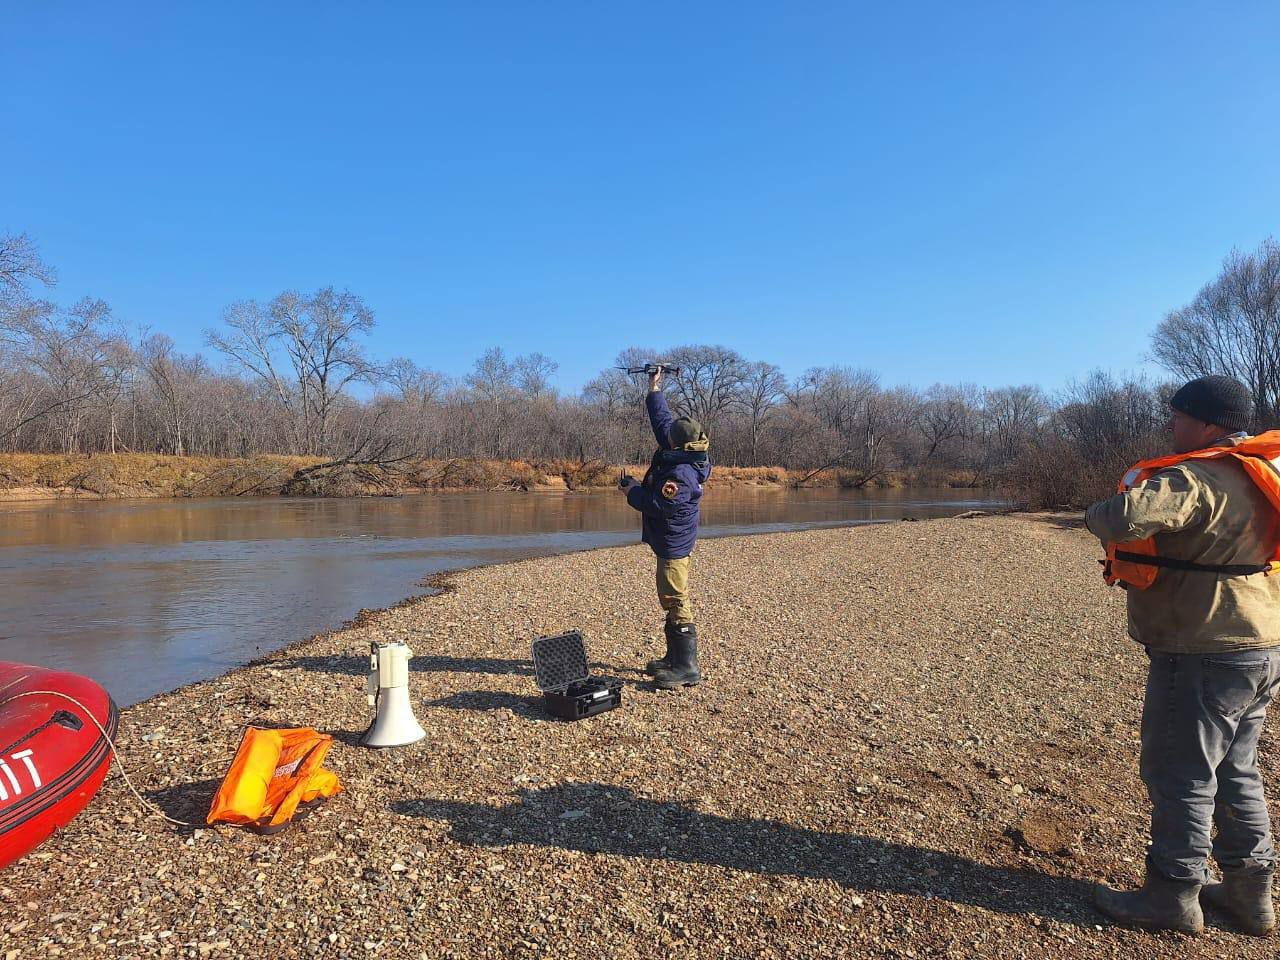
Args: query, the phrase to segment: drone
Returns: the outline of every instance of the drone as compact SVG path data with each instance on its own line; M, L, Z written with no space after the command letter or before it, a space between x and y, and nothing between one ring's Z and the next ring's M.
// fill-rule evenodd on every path
M637 375L642 374L651 376L659 372L677 377L681 375L682 371L680 367L668 364L648 362L642 366L632 367L619 366L617 369L625 371L628 375Z

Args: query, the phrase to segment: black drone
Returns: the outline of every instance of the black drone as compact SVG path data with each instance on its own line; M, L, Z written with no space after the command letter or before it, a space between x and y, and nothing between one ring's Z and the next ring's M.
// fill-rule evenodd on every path
M680 367L668 364L647 362L643 366L633 367L629 367L619 366L617 369L623 370L630 375L637 375L642 374L651 376L656 373L660 372L674 376L680 376L682 371Z

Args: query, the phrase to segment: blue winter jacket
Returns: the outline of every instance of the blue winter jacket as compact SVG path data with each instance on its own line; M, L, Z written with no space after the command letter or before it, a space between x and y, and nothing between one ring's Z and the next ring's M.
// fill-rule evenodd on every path
M700 502L703 495L703 485L710 475L711 469L708 453L670 449L667 433L674 422L663 391L651 391L645 399L651 425L660 446L643 481L627 490L627 500L631 506L642 513L642 538L661 559L679 559L690 555L695 547L700 519Z

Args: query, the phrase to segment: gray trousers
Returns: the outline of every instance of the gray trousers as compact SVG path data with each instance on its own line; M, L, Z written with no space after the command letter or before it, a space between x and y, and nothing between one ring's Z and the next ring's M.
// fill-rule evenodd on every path
M1149 652L1150 666L1141 729L1141 774L1152 804L1151 842L1148 854L1148 867L1171 880L1205 883L1210 879L1207 862L1210 852L1224 870L1274 870L1276 858L1262 780L1257 764L1257 746L1268 706L1280 687L1280 649L1275 648L1208 655L1171 655Z

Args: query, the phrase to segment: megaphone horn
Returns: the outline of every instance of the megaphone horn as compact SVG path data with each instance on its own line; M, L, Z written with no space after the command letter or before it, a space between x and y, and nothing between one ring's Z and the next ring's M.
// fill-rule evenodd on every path
M388 643L372 643L371 648L368 693L369 704L374 710L374 719L361 739L362 745L379 748L403 746L422 740L427 735L414 716L409 697L408 680L408 662L413 653L402 640Z

